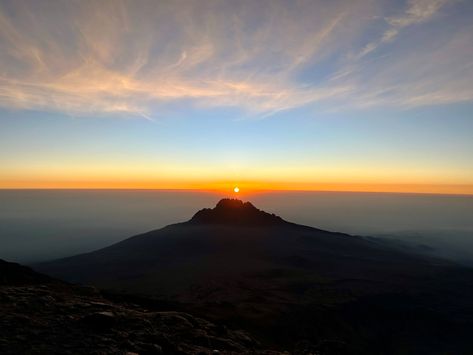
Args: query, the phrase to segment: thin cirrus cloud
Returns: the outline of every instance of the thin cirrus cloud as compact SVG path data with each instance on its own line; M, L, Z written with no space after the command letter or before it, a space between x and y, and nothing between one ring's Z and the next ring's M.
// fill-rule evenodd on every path
M401 15L384 18L389 26L384 32L378 40L368 43L358 55L357 57L360 58L375 50L379 46L383 44L394 40L399 34L402 29L412 25L420 24L428 21L434 17L444 5L448 4L449 0L409 0L405 9Z
M431 22L437 21L436 26L444 26L448 18L440 16L442 10L469 4L437 0L414 0L398 4L394 9L378 1L305 1L297 2L275 1L242 2L224 1L177 1L165 2L143 1L53 2L13 1L0 3L0 105L5 108L56 111L77 115L97 114L136 115L153 119L157 107L180 101L203 108L236 107L255 115L264 116L306 105L322 105L328 109L382 106L410 107L473 101L473 86L467 78L473 74L472 26L460 20L456 26L447 26L439 39L437 32L429 30ZM414 27L422 29L422 44L406 34ZM380 31L368 31L377 22ZM429 45L433 39L439 42L436 46Z

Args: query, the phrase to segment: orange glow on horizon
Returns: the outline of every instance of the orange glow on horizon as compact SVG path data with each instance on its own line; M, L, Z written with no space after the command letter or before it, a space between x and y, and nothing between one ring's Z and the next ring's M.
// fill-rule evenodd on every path
M181 182L167 182L155 183L147 181L136 182L130 181L8 181L0 182L0 189L146 189L169 190L196 190L206 192L226 193L231 189L233 193L244 196L252 193L276 191L329 191L352 192L373 192L406 193L445 194L473 195L473 184L431 184L403 183L399 184L381 183L332 183L328 182L308 183L293 183L248 181L240 182L237 187L234 183L226 181L202 182L189 183ZM246 193L241 193L243 189Z

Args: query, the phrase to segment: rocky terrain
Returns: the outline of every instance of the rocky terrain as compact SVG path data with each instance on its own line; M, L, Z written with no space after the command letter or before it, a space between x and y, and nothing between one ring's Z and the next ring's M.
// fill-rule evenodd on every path
M246 332L239 330L231 330L223 325L216 325L201 318L194 317L188 313L171 311L151 311L137 304L112 301L104 296L94 287L70 285L47 277L17 264L0 261L0 354L187 354L284 354L280 352L259 349L259 344Z

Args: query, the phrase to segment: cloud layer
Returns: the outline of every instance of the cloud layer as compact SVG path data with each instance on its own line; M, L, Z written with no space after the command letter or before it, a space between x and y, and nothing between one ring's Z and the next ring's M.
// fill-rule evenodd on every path
M392 6L393 2L366 1L173 1L167 2L145 1L31 1L0 1L0 106L11 109L27 109L55 111L76 115L101 114L125 114L153 118L157 108L178 102L204 107L238 107L252 114L265 116L301 106L319 104L330 109L392 106L400 108L473 101L473 31L473 25L462 17L473 9L466 3L443 0L412 0Z

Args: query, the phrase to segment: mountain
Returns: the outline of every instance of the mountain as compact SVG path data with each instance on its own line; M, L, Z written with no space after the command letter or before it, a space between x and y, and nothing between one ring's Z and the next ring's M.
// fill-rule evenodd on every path
M288 222L277 216L259 210L250 203L232 199L223 199L212 209L201 209L188 221L138 235L97 251L37 265L38 270L69 281L96 285L107 288L117 288L141 293L167 295L180 294L209 283L231 283L260 281L268 278L272 281L284 278L286 274L299 274L298 279L331 281L343 278L349 282L366 282L375 287L374 280L386 284L386 277L397 275L389 280L398 287L416 277L428 277L438 269L448 267L449 263L443 261L423 258L394 250L360 237L326 231Z
M426 348L433 354L449 351L460 353L468 340L464 333L467 329L473 330L472 319L473 274L471 270L446 261L403 251L372 239L332 232L291 223L275 215L259 210L250 203L224 198L214 208L200 210L188 221L138 235L97 251L37 265L36 269L67 281L93 285L115 292L125 292L179 303L183 310L208 317L214 321L242 327L255 333L263 343L287 349L307 340L307 352L360 353L423 353Z

